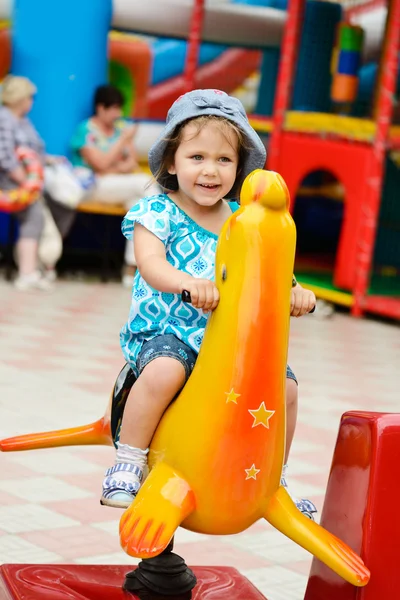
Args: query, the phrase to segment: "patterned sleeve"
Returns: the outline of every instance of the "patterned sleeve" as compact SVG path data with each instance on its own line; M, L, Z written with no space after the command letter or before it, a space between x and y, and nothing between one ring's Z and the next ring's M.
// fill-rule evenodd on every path
M19 164L15 154L15 134L14 125L11 119L7 118L7 114L1 110L0 115L0 170L8 172L13 171Z
M132 207L125 217L122 223L122 231L125 237L130 240L133 239L134 224L139 223L155 235L166 245L171 232L171 224L172 212L170 202L162 195L145 197Z

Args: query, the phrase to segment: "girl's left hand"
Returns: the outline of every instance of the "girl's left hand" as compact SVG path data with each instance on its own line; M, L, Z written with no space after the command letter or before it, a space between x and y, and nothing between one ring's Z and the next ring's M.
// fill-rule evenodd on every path
M291 294L290 315L292 316L299 317L305 314L310 312L316 305L316 299L315 295L312 291L305 289L299 284L297 282L297 285L291 289Z

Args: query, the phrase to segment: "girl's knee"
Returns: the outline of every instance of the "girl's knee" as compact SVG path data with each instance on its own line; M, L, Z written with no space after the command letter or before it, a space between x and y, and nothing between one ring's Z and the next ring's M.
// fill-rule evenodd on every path
M154 359L146 365L141 374L140 378L152 395L175 396L178 391L184 386L186 378L185 369L182 363L173 358L165 357L160 357Z

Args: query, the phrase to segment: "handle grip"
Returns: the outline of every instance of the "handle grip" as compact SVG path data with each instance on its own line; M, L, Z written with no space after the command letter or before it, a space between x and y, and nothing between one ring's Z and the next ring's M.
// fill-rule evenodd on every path
M191 303L191 296L189 291L185 290L183 290L181 296L183 302L186 303ZM316 308L316 306L314 306L309 312L308 314L311 314L315 312Z
M186 303L191 303L191 296L189 291L185 290L183 290L181 296L183 302Z

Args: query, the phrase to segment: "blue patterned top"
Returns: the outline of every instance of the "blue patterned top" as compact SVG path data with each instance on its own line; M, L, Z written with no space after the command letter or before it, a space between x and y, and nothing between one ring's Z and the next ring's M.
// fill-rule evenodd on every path
M123 233L129 240L133 240L134 224L139 223L159 238L165 246L167 261L177 269L195 277L213 280L215 269L215 255L218 236L198 225L165 194L144 198L132 207L123 220L122 227ZM152 288L137 271L134 280L132 291L132 302L128 321L121 330L120 341L123 353L126 360L137 375L136 362L143 343L158 335L173 334L198 353L203 337L208 315L201 310L182 302L180 295L176 294L160 292ZM230 203L233 213L238 207L238 203Z

